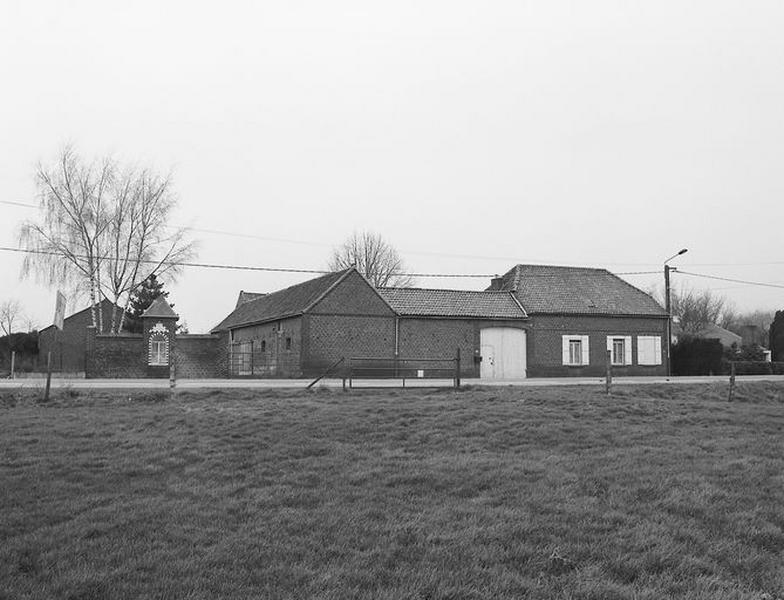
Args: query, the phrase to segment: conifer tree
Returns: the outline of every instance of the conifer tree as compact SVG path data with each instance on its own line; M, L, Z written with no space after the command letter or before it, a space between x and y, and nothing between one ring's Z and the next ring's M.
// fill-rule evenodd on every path
M169 292L163 290L164 283L159 281L154 273L145 279L137 290L132 294L127 316L128 322L127 326L128 330L134 333L140 333L144 330L141 318L142 314L148 309L154 300L160 296L168 297Z

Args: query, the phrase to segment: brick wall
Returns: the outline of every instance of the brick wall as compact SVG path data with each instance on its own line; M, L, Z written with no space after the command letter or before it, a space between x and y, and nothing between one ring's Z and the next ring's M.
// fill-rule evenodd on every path
M221 344L222 338L216 335L186 335L176 335L176 349L174 354L175 364L175 376L179 379L211 379L225 376L226 356L226 348Z
M399 330L400 342L400 357L450 358L455 356L459 347L461 355L461 377L480 377L480 330L486 327L508 327L526 329L526 322L516 321L501 321L485 319L441 319L401 318Z
M302 342L302 317L296 317L273 322L236 329L233 333L234 348L238 347L237 342L252 342L252 368L246 369L245 376L258 377L281 377L296 378L302 376L301 360Z
M528 337L528 377L602 376L605 372L607 341L607 335L632 336L632 365L624 366L613 366L613 373L620 376L627 375L666 375L666 319L637 317L566 316L548 315L533 315L531 319L531 325ZM562 366L562 335L589 335L589 366ZM637 365L637 335L653 335L662 337L662 364L654 366Z
M142 378L147 377L147 349L142 334L98 335L95 329L91 327L88 330L87 355L85 374L86 378Z
M303 338L302 371L304 376L316 376L339 359L359 356L385 358L394 358L395 317L390 316L321 315L314 314L303 316Z
M362 276L355 272L351 272L338 286L331 291L307 312L311 314L344 315L349 314L371 316L394 316L394 312L389 306L368 283Z
M99 335L95 333L95 329L91 327L88 331L86 350L86 367L85 374L87 378L169 378L169 367L149 367L148 362L148 347L144 334ZM217 378L226 376L226 336L208 335L178 335L172 349L176 367L175 372L177 378Z

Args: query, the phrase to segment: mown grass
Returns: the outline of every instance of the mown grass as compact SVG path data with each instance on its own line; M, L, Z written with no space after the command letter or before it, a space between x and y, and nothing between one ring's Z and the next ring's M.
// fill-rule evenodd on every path
M726 386L618 388L612 399L593 388L343 392L206 391L177 393L58 391L47 405L28 392L0 392L0 597L81 600L112 598L406 598L755 599L784 597L784 385L761 383L740 385L737 403L726 403Z

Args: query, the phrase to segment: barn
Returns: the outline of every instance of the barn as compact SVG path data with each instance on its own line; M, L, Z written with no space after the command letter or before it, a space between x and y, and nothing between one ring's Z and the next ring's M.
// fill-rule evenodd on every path
M666 370L666 313L650 296L603 269L517 265L483 291L469 291L415 288L375 288L354 268L332 273L268 294L241 292L235 309L211 331L228 342L229 377L308 377L317 375L342 358L363 357L370 359L440 359L455 356L459 349L461 376L488 379L518 379L526 377L589 376L604 374L608 351L615 370L619 375L664 374Z

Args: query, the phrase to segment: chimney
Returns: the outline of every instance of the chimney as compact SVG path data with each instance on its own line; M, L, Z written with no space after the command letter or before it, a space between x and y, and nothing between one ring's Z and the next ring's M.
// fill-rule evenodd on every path
M494 278L491 279L491 284L489 290L492 291L498 291L503 290L504 285L504 281L503 277L500 277L496 274Z

